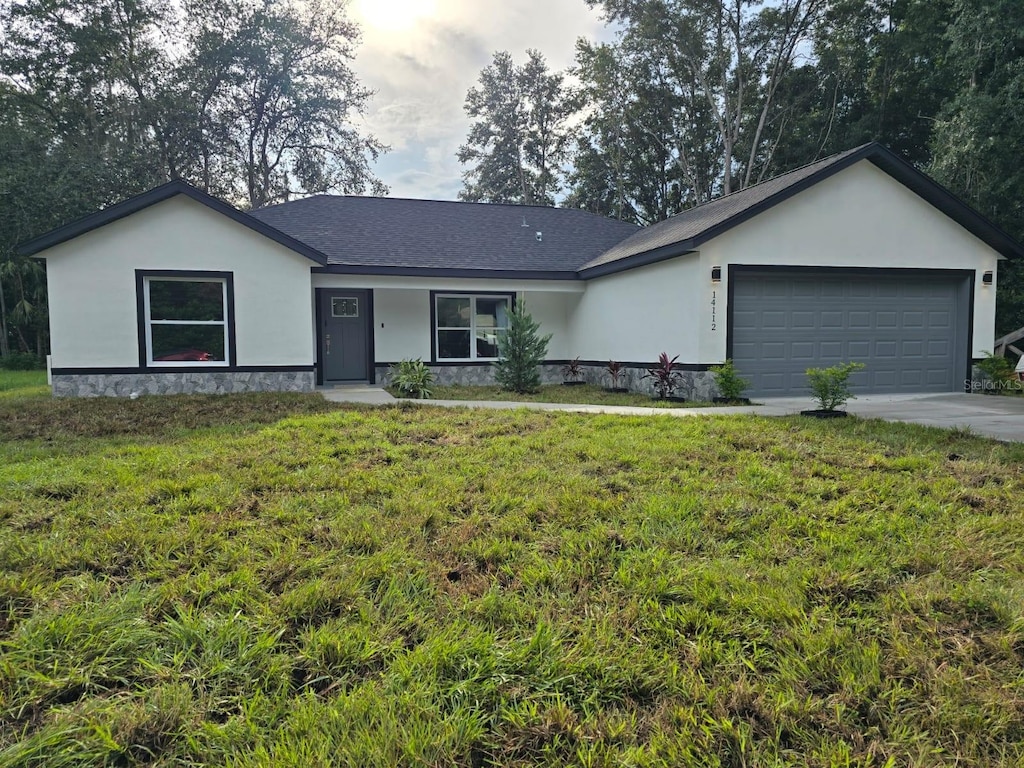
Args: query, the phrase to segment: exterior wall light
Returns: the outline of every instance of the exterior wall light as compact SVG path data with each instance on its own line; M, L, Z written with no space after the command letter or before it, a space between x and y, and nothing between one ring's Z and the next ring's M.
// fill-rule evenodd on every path
M984 272L982 276L982 282L984 286L992 286L994 280L994 276L993 271L989 270Z
M713 266L711 272L711 279L712 283L717 283L721 282L722 272L721 266Z

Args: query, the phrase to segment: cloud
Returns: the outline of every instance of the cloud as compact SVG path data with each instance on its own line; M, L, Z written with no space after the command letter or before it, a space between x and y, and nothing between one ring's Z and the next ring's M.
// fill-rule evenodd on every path
M394 149L377 163L376 170L395 196L454 199L461 188L462 167L454 155L468 132L469 122L463 111L464 96L497 50L509 50L517 61L524 61L526 48L535 48L545 55L552 69L563 69L572 63L577 37L606 37L607 33L598 13L579 0L436 0L432 17L420 19L406 31L367 25L355 8L355 19L363 24L363 39L354 66L363 83L377 92L364 117L368 130Z

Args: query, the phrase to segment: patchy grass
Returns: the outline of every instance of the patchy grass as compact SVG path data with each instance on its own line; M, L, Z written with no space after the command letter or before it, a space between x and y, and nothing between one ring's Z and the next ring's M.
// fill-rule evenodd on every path
M12 371L0 369L0 400L18 397L28 397L49 394L49 387L46 383L46 371Z
M142 397L135 401L124 398L98 398L86 400L75 398L25 397L0 400L0 440L31 440L61 441L70 438L130 437L147 438L216 427L250 426L274 423L285 417L323 413L340 408L319 396L294 393L249 393L229 396L178 395Z
M88 437L111 401L76 401L80 413L60 413L72 441L52 440L39 424L0 441L0 766L155 765L576 766L1016 766L1024 759L1024 529L1021 506L1023 449L957 433L852 419L831 422L734 417L683 419L433 409L405 404L383 409L345 408L260 422L260 409L329 409L284 398L225 397L115 403L137 434ZM155 413L207 414L206 427L187 432Z
M431 388L431 398L441 400L476 400L606 405L654 408L704 407L713 407L713 403L696 401L692 402L676 402L656 400L647 395L636 393L612 393L597 385L564 386L558 384L543 386L538 393L520 394L507 391L498 386L436 386ZM394 397L401 397L400 393L393 387L387 389Z

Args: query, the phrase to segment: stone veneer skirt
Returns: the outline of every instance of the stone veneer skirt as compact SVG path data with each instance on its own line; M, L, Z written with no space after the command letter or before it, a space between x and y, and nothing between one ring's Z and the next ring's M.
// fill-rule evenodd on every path
M494 365L452 365L438 366L427 363L427 367L433 372L437 384L443 386L478 386L494 384ZM707 401L717 394L713 374L708 371L680 371L678 394L695 401ZM630 366L621 373L620 385L635 392L653 394L653 384L650 378L644 378L646 368ZM610 378L604 366L583 364L582 368L584 380L588 383L605 387L610 386ZM540 367L542 384L557 384L563 381L563 364L547 364ZM377 365L375 370L377 385L388 386L391 380L391 367Z
M290 372L269 371L261 372L167 372L89 374L85 375L54 374L52 378L52 389L54 397L125 397L135 393L141 395L174 394L221 394L258 391L313 392L316 387L316 374L312 371Z

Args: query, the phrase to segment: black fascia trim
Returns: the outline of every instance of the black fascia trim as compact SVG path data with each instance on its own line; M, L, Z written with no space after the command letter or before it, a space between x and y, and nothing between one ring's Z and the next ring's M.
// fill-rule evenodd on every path
M579 275L581 279L588 280L611 274L613 274L695 253L690 241L685 241L672 244L614 261L580 270Z
M580 279L578 273L573 271L517 270L498 270L459 268L441 268L389 266L351 265L332 264L320 267L313 267L311 271L316 274L374 275L387 276L494 279L557 280L575 281Z
M915 276L954 276L965 277L975 274L975 270L959 268L919 267L869 267L850 265L821 266L809 265L729 264L729 276L732 277L733 273L801 273L828 272L832 274L847 273L853 275L872 275Z
M457 290L430 290L429 295L429 315L431 339L431 351L430 364L443 366L448 365L454 366L461 365L490 365L495 361L438 361L437 356L436 299L437 295L489 296L510 297L511 309L514 310L517 302L517 293L507 291L479 291Z
M1010 258L1024 257L1024 246L995 224L943 186L879 143L873 142L735 215L687 240L608 263L580 270L579 274L584 279L622 271L698 249L702 244L714 238L863 160L867 160L980 239L1003 256ZM672 247L681 251L672 255L658 254Z
M154 366L149 364L148 357L144 295L146 278L194 278L198 280L223 280L226 286L227 305L226 309L228 366L216 366L223 370L238 370L236 352L235 307L233 273L220 271L174 270L154 270L136 269L135 273L136 283L136 307L138 342L139 368L146 371L167 371L169 366ZM192 366L172 367L176 372ZM197 367L203 370L210 370L212 367Z
M867 158L877 167L959 224L1006 258L1011 259L1024 257L1024 246L999 226L948 189L880 144L874 144L872 153Z
M89 375L173 374L184 373L282 373L315 372L315 365L305 366L189 366L157 368L117 367L57 368L51 369L51 374L56 376Z
M369 317L367 327L367 373L369 385L376 384L375 340L374 292L374 289L365 289L367 300L367 309Z
M321 387L324 383L323 335L324 327L323 306L325 289L321 288L314 289L315 315L315 321L316 325L315 332L316 351L315 356L316 364L316 384Z
M973 376L973 351L974 341L973 337L974 327L976 285L976 273L970 270L968 279L969 281L968 321L966 351L967 361L965 375L965 382L972 380Z
M23 256L33 256L45 250L138 212L180 194L232 219L240 224L321 265L327 265L327 257L317 250L273 227L202 191L180 180L175 180L144 193L74 221L18 246L16 251Z

